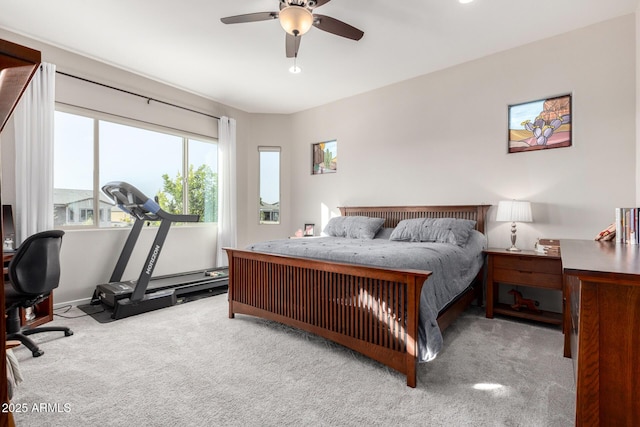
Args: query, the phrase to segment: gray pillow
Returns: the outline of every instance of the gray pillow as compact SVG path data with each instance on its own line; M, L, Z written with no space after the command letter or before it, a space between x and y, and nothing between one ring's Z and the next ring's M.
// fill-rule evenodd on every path
M392 233L390 240L432 242L454 244L454 245L463 246L467 243L470 233L475 227L477 221L463 219L447 218L419 218L401 221Z
M339 216L331 218L325 227L323 232L329 236L338 237L345 237L346 234L344 226L344 221L347 217L343 216Z
M391 234L389 240L400 241L408 241L417 242L421 241L420 236L421 231L425 218L418 218L414 219L408 219L400 221Z
M361 216L346 216L348 217L339 216L331 219L323 231L327 235L335 237L343 237L361 239L373 239L377 232L382 226L384 222L384 218L373 218Z

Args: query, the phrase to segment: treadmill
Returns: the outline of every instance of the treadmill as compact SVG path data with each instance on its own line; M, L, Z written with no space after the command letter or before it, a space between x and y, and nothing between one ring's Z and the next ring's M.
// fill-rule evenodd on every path
M199 222L199 215L172 214L162 210L157 201L147 197L139 190L128 182L114 181L104 185L101 190L123 211L133 216L135 220L125 244L108 283L98 285L91 300L92 304L102 304L113 308L112 319L119 319L154 310L171 306L177 304L179 296L213 290L217 288L222 291L228 287L228 271L226 267L154 277L152 275L172 223L185 222ZM138 280L122 281L122 277L144 224L148 221L160 221L160 225Z

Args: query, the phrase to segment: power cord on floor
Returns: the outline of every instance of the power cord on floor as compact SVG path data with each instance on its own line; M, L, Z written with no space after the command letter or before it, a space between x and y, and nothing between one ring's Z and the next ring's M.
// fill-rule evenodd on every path
M87 313L81 315L73 316L66 316L61 314L55 313L56 310L64 310L63 313L67 313L69 311L74 307L71 304L56 308L54 310L54 316L56 316L67 319L72 319L89 316L91 315ZM94 314L104 312L105 310L103 307L102 310L94 313L91 314Z

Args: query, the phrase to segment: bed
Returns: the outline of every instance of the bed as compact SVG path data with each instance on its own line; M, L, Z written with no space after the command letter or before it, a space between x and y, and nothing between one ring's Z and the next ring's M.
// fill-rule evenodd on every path
M457 206L341 207L341 216L352 220L368 218L382 224L379 232L368 241L335 237L289 239L257 243L244 250L225 248L229 258L229 317L234 318L236 314L245 314L275 321L316 334L361 353L405 375L408 387L416 387L416 363L434 358L440 346L441 334L475 299L482 304L482 275L485 221L488 205L466 205ZM469 241L474 240L474 267L461 278L451 279L439 270L460 270L464 268L441 267L442 257L448 258L456 245L416 242L389 242L388 233L396 233L403 225L430 217L434 221L454 219L472 223L476 231L470 232ZM410 251L436 252L433 268L427 270L414 262L398 261L395 257L404 246ZM455 291L455 296L437 297L438 289L429 285L436 282L465 282ZM379 265L384 257L388 265ZM353 245L363 247L354 251ZM392 252L387 247L394 244Z

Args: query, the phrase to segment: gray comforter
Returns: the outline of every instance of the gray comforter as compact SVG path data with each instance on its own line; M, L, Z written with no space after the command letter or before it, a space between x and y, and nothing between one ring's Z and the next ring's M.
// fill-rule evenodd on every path
M483 265L483 257L482 250L486 248L486 237L475 230L464 247L443 243L389 241L384 229L375 239L354 239L339 237L328 237L272 240L249 245L247 249L260 252L373 266L395 268L406 268L433 271L423 287L420 300L419 338L418 343L420 361L429 361L435 358L443 343L442 335L436 321L439 311L466 289Z

